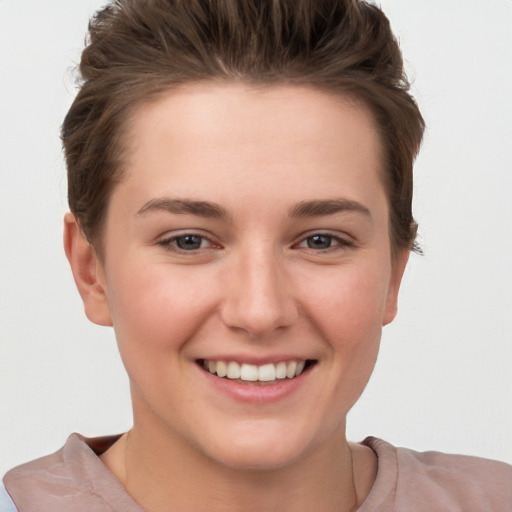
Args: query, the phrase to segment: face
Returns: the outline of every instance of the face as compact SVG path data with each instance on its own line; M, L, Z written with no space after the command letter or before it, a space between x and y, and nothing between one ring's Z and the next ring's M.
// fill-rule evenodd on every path
M97 276L105 301L89 316L95 321L114 324L119 348L131 382L134 412L134 430L169 440L221 464L238 468L278 468L332 446L344 437L345 417L367 383L376 359L382 326L394 318L399 283L406 257L394 263L391 258L388 206L382 178L381 147L370 112L361 104L304 87L292 86L252 88L248 86L203 84L184 87L138 110L131 121L125 177L112 194L104 231L104 257Z

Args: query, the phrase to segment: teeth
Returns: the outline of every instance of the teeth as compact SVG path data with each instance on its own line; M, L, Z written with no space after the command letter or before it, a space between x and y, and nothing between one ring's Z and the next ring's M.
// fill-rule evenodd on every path
M276 378L278 379L282 379L286 378L287 374L287 366L285 362L281 362L276 365L275 374Z
M229 362L227 366L227 375L228 379L239 379L241 376L241 368L239 364L235 362Z
M303 372L305 364L305 361L300 361L297 363L297 367L295 372L295 376L298 376Z
M257 381L258 379L258 368L256 365L246 364L242 364L241 368L240 375L241 380L248 381Z
M267 365L263 365L258 368L258 380L266 382L275 380L276 378L276 372L275 365L273 364L265 364Z
M221 377L226 377L233 380L240 379L244 381L261 382L268 382L286 378L290 379L298 376L303 372L306 361L302 360L300 361L280 362L276 364L270 363L259 366L245 363L241 364L233 361L211 361L203 360L203 368L211 373Z
M291 378L295 377L295 373L297 368L297 362L293 361L287 365L287 378Z
M223 361L217 361L217 365L216 372L219 377L226 377L227 375L227 366L225 362Z

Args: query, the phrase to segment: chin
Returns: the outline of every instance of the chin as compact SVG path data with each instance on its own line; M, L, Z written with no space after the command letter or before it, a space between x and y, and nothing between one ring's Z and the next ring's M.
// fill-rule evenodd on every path
M291 465L300 457L296 450L284 450L276 443L272 446L263 448L252 446L232 446L230 449L218 454L214 454L215 461L226 467L239 471L272 471L281 469Z
M261 425L248 429L243 435L232 432L219 441L210 443L208 453L209 457L224 466L232 469L250 471L269 471L281 469L291 465L313 451L316 444L308 435L302 435L296 430L294 436L289 427L285 429L278 429L265 425Z

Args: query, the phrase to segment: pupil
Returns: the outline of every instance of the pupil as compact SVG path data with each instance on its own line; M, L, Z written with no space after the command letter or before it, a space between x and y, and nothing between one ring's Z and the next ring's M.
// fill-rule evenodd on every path
M195 250L200 248L202 240L200 236L196 235L186 235L176 239L176 243L179 248L185 250Z
M332 238L331 236L323 235L315 235L307 239L307 244L309 248L318 249L325 249L331 247Z

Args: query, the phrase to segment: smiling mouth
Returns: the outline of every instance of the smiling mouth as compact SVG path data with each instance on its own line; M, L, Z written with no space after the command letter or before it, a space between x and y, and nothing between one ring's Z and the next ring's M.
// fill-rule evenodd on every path
M288 379L293 379L299 376L317 362L313 360L299 360L275 363L269 363L262 365L257 365L232 361L212 360L201 359L197 362L204 370L218 377L245 383L271 383Z

